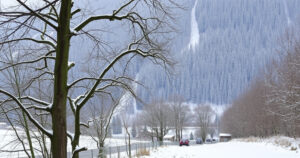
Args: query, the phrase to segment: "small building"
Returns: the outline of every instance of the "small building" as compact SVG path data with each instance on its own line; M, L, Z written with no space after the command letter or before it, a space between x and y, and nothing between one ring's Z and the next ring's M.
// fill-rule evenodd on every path
M220 133L219 136L219 141L222 142L226 142L230 141L232 137L231 138L231 134L225 133Z
M164 140L169 141L175 141L175 135L165 135L164 138Z

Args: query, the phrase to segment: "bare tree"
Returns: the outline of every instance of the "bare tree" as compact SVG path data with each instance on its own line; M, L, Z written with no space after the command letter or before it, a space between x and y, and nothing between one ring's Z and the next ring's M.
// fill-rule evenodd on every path
M32 78L32 85L36 84L36 80L43 76L47 76L53 79L44 82L51 82L52 86L47 89L52 89L53 99L49 102L31 96L28 92L23 96L18 97L13 94L10 89L0 88L0 93L4 96L4 100L11 99L24 113L28 118L31 123L51 140L51 149L53 157L58 158L65 158L67 155L67 137L71 139L73 157L78 157L78 153L86 149L84 146L80 147L79 142L81 133L80 131L82 124L80 120L81 109L91 100L96 93L105 93L107 87L113 86L125 89L131 91L128 82L133 81L124 74L109 75L114 73L114 68L124 60L126 63L130 63L131 59L137 56L149 59L154 63L167 67L172 64L167 57L167 51L164 47L168 45L169 38L165 38L173 30L170 24L173 17L171 12L173 7L179 6L170 0L163 1L151 0L148 1L130 0L123 2L116 8L112 8L110 14L102 14L98 13L94 16L87 16L79 2L75 2L71 0L43 0L34 6L30 5L28 1L16 0L19 4L7 10L2 8L0 23L0 27L1 35L0 39L1 51L5 51L7 44L13 44L20 51L24 54L31 55L30 59L22 61L12 64L6 61L1 61L1 66L0 71L6 70L14 66L21 65L25 65L35 72ZM103 58L109 54L109 57L104 58L98 66L102 68L93 76L80 77L75 79L68 75L76 65L68 60L73 53L71 52L72 40L76 40L79 36L93 42L91 51L93 55L101 54ZM127 44L123 45L119 45L117 50L105 51L101 49L101 45L105 45L99 34L103 32L101 29L92 27L96 23L102 23L111 24L114 22L121 22L125 28L130 28ZM29 108L43 111L51 116L52 123L50 129L44 127L37 119L33 117ZM68 102L74 117L74 134L70 133L67 128L67 122L66 118ZM17 98L23 98L35 104L29 107L22 102ZM125 63L120 69L124 72L127 67ZM141 13L139 7L143 7L144 12ZM86 45L91 45L84 42L82 43ZM82 52L87 52L83 48ZM76 92L71 94L72 90Z
M296 32L291 31L286 34L279 50L280 60L273 61L267 68L267 71L263 75L256 79L244 93L234 101L232 106L225 111L222 118L222 130L231 133L233 136L238 137L256 136L263 137L273 135L283 134L289 136L295 137L299 135L300 127L299 129L300 121L300 108L299 99L300 93L299 89L300 81L300 69L299 65L300 59L300 42Z
M171 125L170 108L170 106L162 101L155 101L150 104L145 106L143 110L142 118L145 124L149 129L150 127L150 131L146 128L148 134L149 134L152 136L156 137L159 142L162 143L163 141L164 136L167 134L170 129Z
M172 112L171 114L173 117L172 121L175 129L175 137L178 142L181 138L182 140L182 132L184 127L187 123L189 121L189 117L188 114L190 113L190 109L189 106L184 104L183 102L183 98L179 96L173 96L170 101L171 112Z
M22 139L17 139L22 145L24 151L28 157L35 157L36 153L41 154L45 157L49 157L49 150L47 146L47 141L43 134L38 130L29 122L28 123L28 118L26 114L10 99L3 101L2 104L2 114L5 115L6 120L13 128L17 138L26 138L26 142ZM28 67L23 67L19 65L11 67L2 73L3 76L2 81L3 83L7 83L5 87L12 90L12 92L17 98L20 102L29 106L33 104L25 100L21 97L28 88L32 81L29 76L31 77L32 71L27 71ZM3 56L2 57L12 65L22 60L30 58L28 56L24 56L17 52L11 52L12 47L8 47L8 53ZM32 111L35 118L40 120L40 123L46 126L50 122L47 120L47 116L42 115L39 110L35 110L34 112ZM41 88L36 86L34 90L33 88L30 92L38 98L42 98L42 94L38 92ZM34 147L33 143L37 144ZM30 152L29 154L27 151L28 149ZM15 119L16 116L19 119Z
M289 30L285 35L282 42L281 47L278 51L283 59L278 62L274 62L273 67L274 67L267 75L266 80L266 84L269 89L266 102L269 106L269 112L273 113L279 117L284 121L286 126L285 128L289 130L286 134L294 137L298 134L300 123L300 87L299 89L300 83L300 45L299 33L294 30Z
M222 131L230 133L235 137L259 136L268 136L276 133L277 129L279 126L278 121L275 116L268 112L268 106L266 106L266 97L267 89L263 80L258 78L250 87L247 91L234 101L232 106L223 113L222 120Z
M99 152L98 154L100 158L105 157L105 150L104 152L105 146L105 141L111 131L110 126L112 118L116 111L116 109L119 103L119 99L115 101L103 98L106 96L98 96L99 98L93 102L91 104L87 113L89 117L85 116L88 120L86 124L81 124L82 126L89 127L89 128L84 130L87 134L91 136L94 141L96 142Z
M200 128L200 135L203 141L205 141L207 136L209 133L209 129L211 125L212 121L212 116L213 118L214 113L210 106L208 105L203 105L199 104L194 110L195 114L196 123Z
M130 124L132 124L133 120L132 122L132 117L134 117L129 114L129 105L127 105L122 109L121 114L120 112L123 128L124 128L126 133L125 138L125 142L127 147L128 146L127 150L127 154L129 158L133 157L132 156L131 151L131 134L129 130ZM128 143L127 141L128 138Z

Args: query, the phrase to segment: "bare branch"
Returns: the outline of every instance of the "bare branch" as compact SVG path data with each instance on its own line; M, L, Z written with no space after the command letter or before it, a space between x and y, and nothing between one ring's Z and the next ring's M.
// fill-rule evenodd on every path
M0 45L14 42L23 41L32 41L36 43L42 44L46 44L50 46L55 49L56 49L55 43L54 45L52 42L44 40L38 40L31 38L19 38L21 39L17 39L1 42Z
M46 135L51 138L52 137L52 133L44 128L30 113L17 98L8 92L0 89L0 93L1 93L9 97L15 101L15 104L16 102L18 106L22 109L33 124Z
M5 67L0 69L0 71L6 70L7 69L11 67L18 66L16 65L29 64L34 63L39 61L43 59L51 59L55 60L57 58L55 57L44 56L39 58L38 58L34 60L28 61L19 62Z
M57 26L56 26L49 21L44 18L39 14L35 11L33 10L29 7L23 2L21 0L17 0L19 4L20 4L29 11L37 17L49 25L56 30L57 30Z

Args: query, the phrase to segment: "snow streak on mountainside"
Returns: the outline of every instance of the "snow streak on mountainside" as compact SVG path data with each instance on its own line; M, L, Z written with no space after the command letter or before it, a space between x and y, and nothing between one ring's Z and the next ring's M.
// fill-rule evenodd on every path
M291 21L288 9L286 0L283 0L285 11L287 22L288 25L292 24L291 23Z
M191 16L191 28L190 41L188 45L188 48L193 50L194 51L195 51L195 47L198 45L199 41L199 38L200 34L199 36L198 24L196 20L196 12L195 14L197 4L198 2L198 0L196 0L193 9L192 7Z
M185 3L191 9L185 12L178 21L180 26L179 30L184 33L179 35L174 42L173 51L178 62L176 69L177 76L171 77L167 77L162 70L144 63L139 71L140 81L143 82L148 89L139 87L137 92L139 96L146 101L150 101L152 97L166 98L175 94L183 96L189 102L199 103L208 102L216 104L228 104L242 92L256 76L261 75L262 70L276 55L276 49L279 43L278 40L292 21L299 20L300 10L300 0L213 0L189 0Z

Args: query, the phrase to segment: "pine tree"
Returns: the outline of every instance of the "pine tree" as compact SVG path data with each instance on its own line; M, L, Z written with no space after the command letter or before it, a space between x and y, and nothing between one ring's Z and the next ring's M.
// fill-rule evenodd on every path
M193 140L194 138L192 131L190 134L190 140Z
M131 130L131 134L134 139L137 135L136 127L135 123L134 123Z
M121 134L122 132L122 126L120 117L117 116L113 118L112 123L112 133L115 134Z

